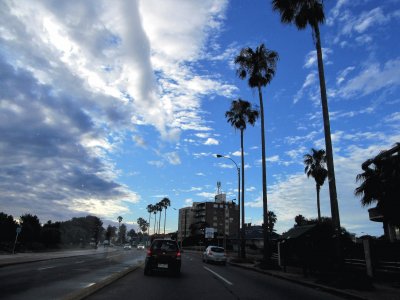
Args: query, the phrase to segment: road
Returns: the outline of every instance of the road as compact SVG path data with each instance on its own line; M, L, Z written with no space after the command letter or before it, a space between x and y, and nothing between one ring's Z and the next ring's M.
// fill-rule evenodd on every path
M122 250L104 251L104 249L100 249L98 254L82 255L21 264L7 266L0 268L0 298L13 300L22 299L62 299L67 295L80 290L104 279L113 274L114 274L134 265L139 265L144 261L145 251L135 250Z
M298 300L305 299L342 299L327 293L266 275L228 265L224 266L203 263L198 253L193 253L185 252L182 256L182 271L181 276L177 278L166 274L159 274L151 276L144 276L142 267L130 273L124 277L104 288L87 298L88 300L123 299L141 299L161 299L165 300L172 299L270 299L294 299Z

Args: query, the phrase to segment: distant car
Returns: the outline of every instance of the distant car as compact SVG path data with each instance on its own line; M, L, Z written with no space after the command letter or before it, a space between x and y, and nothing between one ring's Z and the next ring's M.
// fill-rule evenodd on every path
M227 259L225 254L225 250L223 247L213 246L208 246L203 253L203 262L211 262L220 263L224 265L226 264Z
M175 240L167 239L155 239L152 243L147 252L146 261L145 259L144 275L150 275L154 271L168 271L172 273L177 276L179 276L181 268L181 252L179 248L178 244Z
M140 250L144 250L145 248L144 244L141 244L141 243L137 245L137 249Z
M123 247L124 250L131 250L131 248L132 248L130 244L125 244Z

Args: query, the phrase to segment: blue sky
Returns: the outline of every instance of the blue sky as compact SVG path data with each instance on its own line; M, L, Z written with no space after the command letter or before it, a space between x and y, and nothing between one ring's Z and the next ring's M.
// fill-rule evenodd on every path
M216 191L216 184L219 180L228 199L236 198L237 176L230 160L214 158L216 153L227 155L240 164L240 135L226 121L224 115L232 101L239 97L258 105L258 94L236 76L234 58L243 47L256 47L262 43L279 54L276 76L264 90L265 108L269 208L279 217L275 228L280 233L294 225L294 216L301 214L311 219L317 215L315 182L305 176L302 158L312 148L324 148L318 76L311 29L299 31L294 26L281 24L278 13L272 11L270 1L180 0L92 1L0 1L0 210L16 217L26 213L36 214L42 222L62 220L92 214L101 217L106 225L121 215L125 223L133 225L138 217L149 217L145 207L168 196L174 209L168 209L167 231L177 230L178 209L197 201L211 201ZM325 2L326 22L321 29L341 224L356 234L383 235L382 224L369 222L367 210L353 194L361 163L400 140L400 40L400 1L339 0ZM246 222L262 223L260 122L245 131ZM328 185L321 189L321 209L324 216L330 216Z

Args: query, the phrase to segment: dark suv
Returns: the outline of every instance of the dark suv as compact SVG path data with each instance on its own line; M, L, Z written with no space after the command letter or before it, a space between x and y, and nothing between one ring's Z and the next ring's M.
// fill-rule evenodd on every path
M152 243L150 247L147 251L144 270L144 275L150 275L154 270L163 271L169 271L178 276L180 274L181 264L181 252L179 248L178 244L175 240L167 239L155 239Z

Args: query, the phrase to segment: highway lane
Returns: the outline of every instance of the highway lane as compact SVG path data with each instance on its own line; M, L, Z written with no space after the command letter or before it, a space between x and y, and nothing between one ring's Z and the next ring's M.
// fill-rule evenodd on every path
M99 254L95 254L62 258L7 266L0 268L0 290L2 299L60 299L69 294L91 285L106 278L111 275L134 265L139 265L144 259L145 255L145 251L134 250L120 250L105 252L101 251Z
M143 275L143 269L140 268L131 273L87 298L89 300L122 299L131 299L134 294L134 299L161 299L165 300L174 299L266 299L324 299L331 300L340 298L321 291L255 272L234 267L229 265L225 266L203 263L199 254L185 252L182 256L182 269L181 276L177 278L164 274L159 274L149 277Z

